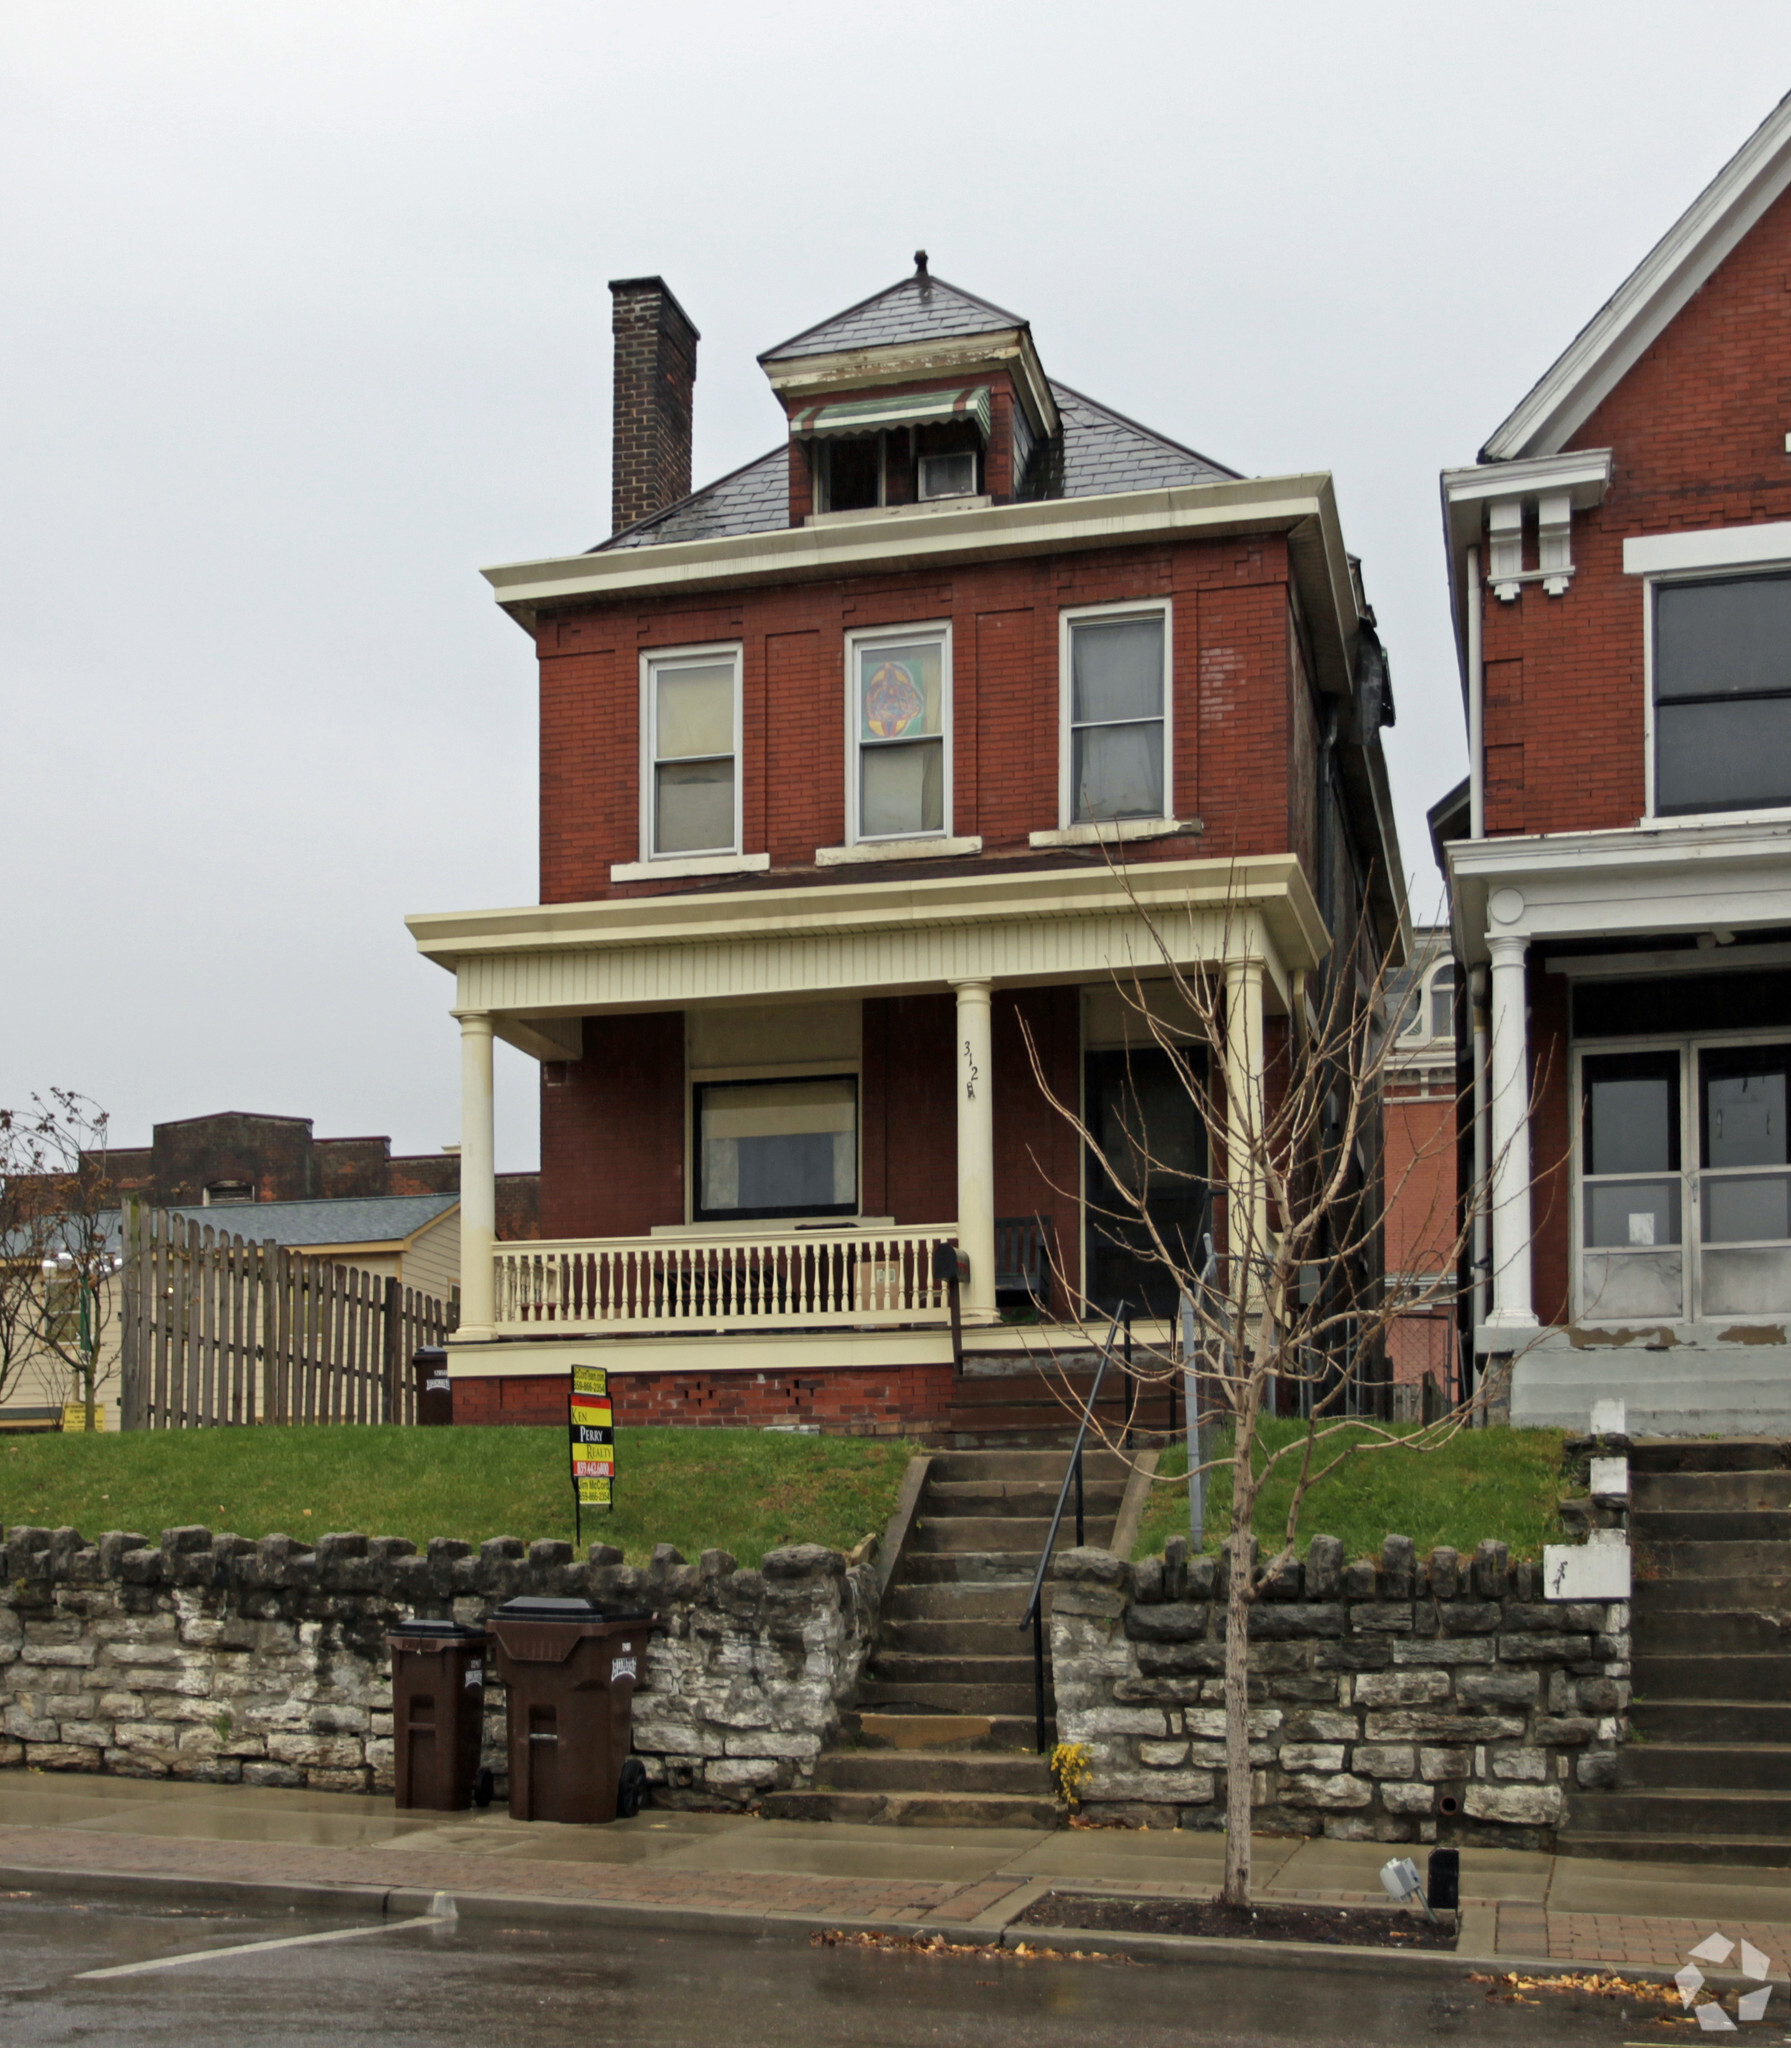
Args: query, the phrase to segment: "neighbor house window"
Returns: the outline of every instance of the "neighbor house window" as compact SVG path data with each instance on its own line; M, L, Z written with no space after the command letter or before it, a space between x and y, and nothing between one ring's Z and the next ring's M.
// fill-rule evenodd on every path
M849 729L853 736L851 766L854 837L859 841L943 834L947 829L949 768L947 749L950 686L948 633L944 627L854 636L849 640Z
M1655 585L1652 656L1655 730L1655 812L1664 816L1791 806L1791 574L1700 580Z
M670 652L645 658L647 754L645 837L650 858L736 853L739 849L739 768L740 658L737 649Z
M853 1214L858 1208L857 1081L848 1075L809 1079L698 1084L695 1090L695 1135L697 1155L697 1221Z
M1429 1006L1430 1010L1429 1035L1434 1038L1453 1038L1455 1030L1455 1006L1458 983L1457 968L1452 964L1446 964L1436 970L1430 984Z
M1166 778L1168 711L1167 666L1169 619L1166 607L1072 615L1065 620L1066 720L1066 824L1164 817L1168 811Z

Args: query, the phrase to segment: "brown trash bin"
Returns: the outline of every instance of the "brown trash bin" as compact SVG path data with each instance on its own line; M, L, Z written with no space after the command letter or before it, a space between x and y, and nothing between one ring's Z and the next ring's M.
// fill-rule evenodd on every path
M395 1752L394 1793L396 1807L456 1811L471 1806L479 1773L484 1713L484 1679L488 1637L485 1629L446 1621L417 1620L395 1624L387 1637L392 1659Z
M631 1757L631 1702L656 1614L609 1614L583 1599L523 1597L504 1603L487 1623L497 1643L496 1668L506 1686L510 1815L517 1820L592 1824L633 1816L645 1797L644 1768Z
M415 1385L415 1420L418 1426L451 1426L454 1422L452 1385L446 1350L439 1348L423 1348L414 1352L412 1362Z

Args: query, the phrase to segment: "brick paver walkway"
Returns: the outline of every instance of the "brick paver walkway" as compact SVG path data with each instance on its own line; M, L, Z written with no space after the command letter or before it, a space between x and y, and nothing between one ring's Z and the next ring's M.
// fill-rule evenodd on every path
M1691 1959L1690 1951L1717 1930L1737 1944L1746 1939L1769 1958L1774 1975L1782 1975L1791 1964L1791 1924L1750 1921L1717 1921L1604 1914L1549 1912L1547 1956L1556 1961L1662 1967L1675 1970ZM1724 1967L1732 1971L1739 1967L1736 1955ZM1501 1909L1501 1943L1503 1947L1504 1913ZM1709 1970L1714 1966L1700 1962L1699 1967Z

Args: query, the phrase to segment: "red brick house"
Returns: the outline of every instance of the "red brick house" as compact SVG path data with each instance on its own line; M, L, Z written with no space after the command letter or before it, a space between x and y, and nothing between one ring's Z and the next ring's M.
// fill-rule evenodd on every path
M1442 478L1472 767L1469 782L1432 812L1448 861L1456 948L1471 978L1473 1070L1482 1072L1473 1152L1492 1189L1477 1310L1476 1355L1513 1357L1512 1419L1586 1426L1594 1401L1623 1400L1632 1430L1785 1434L1791 1412L1791 1157L1786 1133L1791 1052L1791 274L1791 100L1781 104L1496 430L1475 462Z
M1117 997L1115 972L1164 976L1149 920L1181 964L1223 978L1237 1020L1226 1083L1247 1104L1305 987L1361 913L1384 942L1399 931L1399 868L1378 728L1392 714L1385 664L1326 474L1247 479L1052 380L1026 321L917 271L759 358L788 426L768 455L692 494L689 435L698 333L658 278L616 284L614 534L596 548L486 572L541 664L541 902L411 918L418 948L453 974L463 1049L463 1316L453 1360L463 1416L559 1417L571 1358L612 1365L624 1415L913 1427L942 1412L954 1370L947 1295L932 1268L941 1241L965 1252L964 1346L973 1361L1018 1357L1084 1301L1168 1315L1135 1251L1085 1224L1091 1162L1034 1077L1106 1129L1126 1117L1126 1065L1171 1176L1150 1188L1154 1214L1190 1239L1227 1221L1203 1196L1224 1165ZM541 1244L516 1250L491 1240L490 1042L497 1035L542 1061Z

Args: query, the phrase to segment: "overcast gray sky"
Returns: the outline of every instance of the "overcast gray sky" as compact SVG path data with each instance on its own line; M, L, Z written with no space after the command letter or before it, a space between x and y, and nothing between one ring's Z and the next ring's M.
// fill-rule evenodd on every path
M902 276L923 244L939 275L1027 315L1052 374L1247 473L1329 468L1392 654L1400 723L1388 742L1417 906L1436 901L1422 811L1463 769L1435 489L1439 467L1464 461L1791 83L1791 17L1782 0L1660 4L1125 4L627 4L389 0L7 0L0 12L0 267L6 279L3 667L7 751L0 1103L57 1083L105 1103L119 1142L146 1142L153 1122L232 1107L313 1116L320 1135L388 1132L406 1150L457 1138L457 1052L448 978L413 954L404 913L534 900L534 670L528 641L491 604L479 565L591 545L608 530L609 277L661 271L701 327L695 470L704 481L773 445L780 423L755 352ZM535 1163L534 1067L500 1047L499 1164Z

